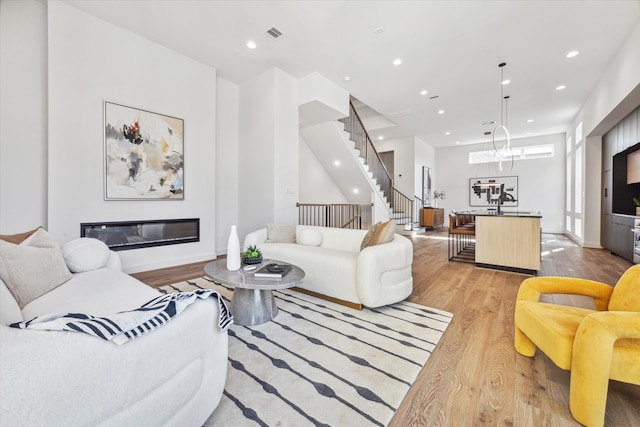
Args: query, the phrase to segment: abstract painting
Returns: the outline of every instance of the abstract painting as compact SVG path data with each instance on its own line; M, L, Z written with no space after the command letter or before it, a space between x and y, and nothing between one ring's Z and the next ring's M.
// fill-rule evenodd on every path
M181 119L104 101L105 176L105 200L133 200L184 199L184 121Z
M422 196L423 206L427 207L431 207L431 168L424 166L422 168Z
M518 206L518 176L510 176L508 177L492 177L470 178L469 203L470 206L481 207L497 207L499 201L501 198L501 206L514 207Z

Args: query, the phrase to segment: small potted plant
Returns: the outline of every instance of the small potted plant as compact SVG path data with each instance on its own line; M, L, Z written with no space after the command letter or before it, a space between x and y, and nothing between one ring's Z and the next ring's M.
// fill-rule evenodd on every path
M258 264L263 261L263 257L261 251L257 248L258 247L254 245L248 247L242 254L242 263L246 265Z
M433 193L434 205L434 207L437 207L437 203L438 199L442 199L442 200L446 199L446 193L444 190L440 191L435 190Z
M633 197L633 202L635 203L636 209L636 216L640 216L640 198L636 197Z

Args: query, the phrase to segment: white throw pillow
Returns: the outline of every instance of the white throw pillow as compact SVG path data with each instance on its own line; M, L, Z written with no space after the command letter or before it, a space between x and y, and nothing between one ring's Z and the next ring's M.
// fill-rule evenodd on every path
M315 229L305 228L300 233L298 241L299 244L310 246L320 246L323 240L323 236L321 232Z
M32 301L70 279L72 275L65 263L59 245L44 229L39 229L20 244L14 244L0 240L0 276L16 300L21 309Z
M267 236L266 243L296 243L296 225L292 223L288 224L267 224Z
M104 267L109 259L109 249L107 245L100 240L93 238L79 238L70 241L62 246L62 253L66 264L72 273L76 273L94 270Z

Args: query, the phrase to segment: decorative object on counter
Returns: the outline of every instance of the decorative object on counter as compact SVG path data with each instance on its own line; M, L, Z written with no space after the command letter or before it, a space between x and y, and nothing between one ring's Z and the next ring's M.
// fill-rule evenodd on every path
M503 171L502 162L504 160L510 160L511 162L510 170L512 170L514 161L511 145L510 135L507 128L507 103L510 96L504 96L503 91L504 86L510 82L504 79L504 68L507 63L499 63L499 67L501 71L500 88L500 124L495 127L492 133L492 141L493 147L499 159L499 170ZM506 137L506 143L500 150L496 146L496 133L498 130L502 130Z
M473 207L498 207L498 205L505 207L518 207L518 176L508 176L506 177L483 177L470 179L469 200L469 205Z
M105 183L105 200L141 200L184 199L184 121L181 119L104 101Z
M636 207L636 216L640 216L640 198L636 197L633 197L633 201Z
M239 238L237 232L236 225L232 225L230 233L228 240L227 251L227 270L234 271L240 269L241 262L240 261L240 249Z
M434 207L437 207L437 202L440 198L442 200L446 199L446 193L444 190L440 191L434 190L433 195L434 203Z
M248 247L242 255L242 264L249 265L258 264L262 262L263 258L261 250L255 245L253 245Z

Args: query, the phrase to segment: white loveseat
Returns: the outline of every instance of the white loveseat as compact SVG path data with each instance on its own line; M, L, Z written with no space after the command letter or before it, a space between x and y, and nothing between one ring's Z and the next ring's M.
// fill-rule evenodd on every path
M357 306L378 307L401 301L411 294L413 287L412 273L413 249L411 241L402 235L394 234L391 242L359 249L368 230L360 230L296 225L295 230L295 243L267 243L267 227L250 233L244 238L244 248L255 244L262 252L264 257L292 263L302 268L305 272L305 280L297 287L319 294L344 301Z
M158 296L159 292L121 271L120 259L115 252L108 251L106 265L74 274L70 279L20 308L5 282L0 281L0 426L160 426L201 426L219 403L225 383L227 367L228 335L218 327L219 307L212 297L198 301L162 327L120 346L83 333L16 329L7 325L51 313L83 313L102 316L133 309Z

